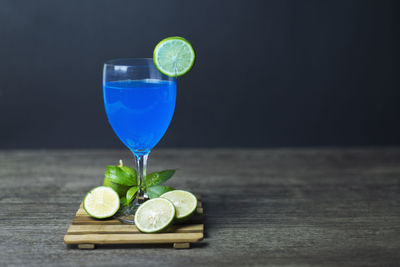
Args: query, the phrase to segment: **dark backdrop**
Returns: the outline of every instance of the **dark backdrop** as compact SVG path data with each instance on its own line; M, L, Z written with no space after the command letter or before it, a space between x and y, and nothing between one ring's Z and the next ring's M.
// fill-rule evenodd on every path
M186 37L196 47L197 61L192 71L178 81L178 93L177 106L172 124L161 142L160 147L200 147L319 146L400 145L399 104L399 1L211 1L112 1L106 0L80 1L29 1L1 0L0 8L0 148L117 148L122 146L107 122L103 107L101 86L102 64L105 60L123 57L151 57L154 46L162 38L175 35Z

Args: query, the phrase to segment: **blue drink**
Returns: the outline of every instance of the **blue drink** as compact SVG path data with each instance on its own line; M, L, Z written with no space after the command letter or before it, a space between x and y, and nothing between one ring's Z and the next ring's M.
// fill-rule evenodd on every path
M121 140L129 149L135 153L146 154L158 143L168 128L174 112L176 99L176 81L161 80L155 79L145 79L143 80L127 80L106 82L103 87L103 92L105 108L109 122L116 133Z

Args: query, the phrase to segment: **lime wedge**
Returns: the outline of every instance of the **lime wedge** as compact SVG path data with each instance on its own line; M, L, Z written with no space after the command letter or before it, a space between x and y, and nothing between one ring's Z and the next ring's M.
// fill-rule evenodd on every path
M139 206L138 210L136 211L134 220L137 228L142 232L148 233L152 233L161 231L167 228L173 222L175 215L175 208L173 204L169 200L162 198L156 198L149 200Z
M120 206L120 202L118 194L114 190L109 187L104 186L100 186L95 188L88 192L84 199L83 203L83 207L88 214L92 217L99 219L109 218L115 214L118 210Z
M176 217L177 221L183 221L189 218L195 213L197 206L197 198L191 193L187 191L181 190L175 190L167 192L160 196L161 198L165 198L169 200L174 204L176 211Z
M169 37L164 39L158 43L154 50L153 56L153 60L155 65L159 70L159 71L168 76L174 77L181 76L187 73L192 67L194 63L195 59L195 54L194 50L189 42L185 39L181 37Z

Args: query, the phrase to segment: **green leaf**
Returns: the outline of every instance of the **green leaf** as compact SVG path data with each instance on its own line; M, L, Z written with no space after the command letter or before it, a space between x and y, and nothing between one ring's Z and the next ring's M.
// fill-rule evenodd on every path
M173 176L176 170L170 169L172 170L166 170L158 172L154 172L147 175L146 175L145 179L145 183L146 187L155 186L153 185L158 185L166 181Z
M121 197L120 200L120 205L123 206L127 206L127 202L126 197Z
M129 188L129 186L127 186L119 184L113 182L107 177L105 177L104 180L103 185L106 186L107 186L113 189L117 192L120 197L125 197L126 193Z
M137 171L134 169L130 167L126 166L120 166L118 167L122 169L121 170L131 177L134 177L135 180L137 176Z
M174 190L174 188L168 186L162 185L153 185L155 186L147 187L147 188L146 192L150 199L156 198L161 196L163 194L169 191Z
M108 178L111 182L122 185L128 186L132 186L137 185L137 174L136 170L126 166L106 166L105 178Z
M136 194L138 190L138 186L134 186L130 188L126 193L126 202L128 206L132 200L135 199Z

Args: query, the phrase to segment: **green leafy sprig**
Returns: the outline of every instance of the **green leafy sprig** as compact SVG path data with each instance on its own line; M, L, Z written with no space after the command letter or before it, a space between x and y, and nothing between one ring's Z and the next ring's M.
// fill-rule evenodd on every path
M120 164L117 166L107 166L106 169L104 181L104 185L112 188L118 193L120 197L120 201L122 205L129 205L135 198L138 191L137 181L138 175L136 170L127 166L124 166L122 160L120 160ZM150 199L156 198L169 191L174 190L174 188L164 185L160 185L169 179L173 176L176 170L172 169L169 169L158 172L154 172L147 174L142 184L141 189L147 194Z

